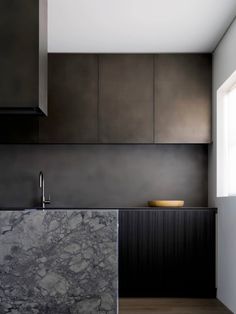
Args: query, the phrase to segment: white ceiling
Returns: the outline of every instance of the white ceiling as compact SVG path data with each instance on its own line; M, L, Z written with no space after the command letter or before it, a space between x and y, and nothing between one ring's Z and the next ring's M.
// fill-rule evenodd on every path
M236 14L236 0L48 0L49 17L49 51L52 52L209 52L213 51L224 32L232 21Z

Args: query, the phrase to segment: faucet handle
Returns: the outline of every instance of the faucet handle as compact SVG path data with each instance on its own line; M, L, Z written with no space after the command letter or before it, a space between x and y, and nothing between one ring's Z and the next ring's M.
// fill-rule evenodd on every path
M51 198L50 193L47 200L45 199L44 203L46 204L50 204L51 202Z

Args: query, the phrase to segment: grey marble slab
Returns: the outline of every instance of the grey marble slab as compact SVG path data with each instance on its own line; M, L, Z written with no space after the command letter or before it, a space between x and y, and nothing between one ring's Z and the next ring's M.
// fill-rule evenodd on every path
M29 210L27 211L6 211L0 212L0 313L25 314L61 314L92 313L110 314L117 313L118 275L118 252L117 248L118 234L118 211L112 210L108 211L96 210L57 210L43 211Z

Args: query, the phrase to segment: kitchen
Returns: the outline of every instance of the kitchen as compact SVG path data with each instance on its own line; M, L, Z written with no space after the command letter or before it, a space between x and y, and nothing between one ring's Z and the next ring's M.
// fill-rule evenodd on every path
M112 2L105 0L99 3L70 0L2 0L0 6L1 21L0 78L0 224L1 262L0 287L1 313L184 313L236 313L236 289L234 229L234 205L233 128L233 105L226 110L225 94L228 104L233 97L236 44L236 5L234 0L220 1L216 4L212 1L179 1L174 5L164 1Z

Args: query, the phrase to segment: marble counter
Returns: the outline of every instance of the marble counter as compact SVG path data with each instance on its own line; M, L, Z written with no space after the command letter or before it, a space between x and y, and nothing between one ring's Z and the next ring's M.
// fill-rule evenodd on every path
M0 313L23 314L62 314L91 313L110 314L117 313L118 273L118 210L54 210L46 211L37 210L17 211L0 211Z

